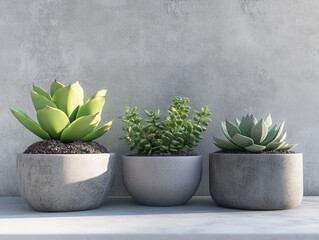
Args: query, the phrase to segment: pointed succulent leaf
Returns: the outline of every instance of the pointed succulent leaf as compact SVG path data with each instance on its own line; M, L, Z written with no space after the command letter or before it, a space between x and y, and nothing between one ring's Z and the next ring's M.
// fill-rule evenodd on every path
M79 107L79 109L77 113L76 118L78 118L82 116L93 115L99 113L101 113L105 102L105 98L103 97L95 97L97 98L90 99L83 105Z
M236 134L236 133L241 134L241 132L239 128L234 124L230 122L227 120L225 121L228 134L231 138Z
M69 120L65 113L59 109L48 106L46 106L46 107L42 109L37 111L37 116L39 123L43 130L44 130L54 139L59 139L63 129L69 125Z
M246 117L244 115L240 121L240 123L246 119Z
M266 138L268 131L268 127L266 123L262 119L252 128L251 132L251 136L255 143L259 144L260 143Z
M239 127L241 122L238 118L235 118L237 125L237 127Z
M11 111L18 121L26 128L39 137L43 139L50 139L50 138L49 134L42 129L39 124L38 124L28 116L22 111L14 108L11 108Z
M81 103L81 98L78 92L74 87L73 85L68 85L70 86L63 87L59 89L54 93L53 98L54 101L58 108L64 112L70 119L70 121L73 121L76 115L78 108Z
M50 91L51 97L53 97L54 93L59 89L63 87L65 87L65 85L56 80L51 84Z
M95 114L95 115L84 116L79 118L72 122L69 126L64 129L61 135L61 141L64 142L70 142L84 138L86 136L94 130L97 126L101 119L100 115L99 114Z
M254 144L254 143L253 139L250 138L243 135L237 133L237 134L234 135L233 139L234 143L240 147L244 148L250 146Z
M281 136L275 141L280 143L284 141L285 141L285 140L287 136L287 132L282 133Z
M219 148L223 150L240 150L240 148L234 144L226 140L221 139L214 137L213 136L214 142L214 144Z
M274 142L278 140L282 134L284 128L285 122L285 120L280 126L275 137L273 141Z
M275 138L279 129L276 125L274 126L269 130L266 138L262 141L262 145L267 145L275 140Z
M289 150L297 146L299 144L284 144L286 145L282 146L281 150Z
M266 150L273 151L279 150L287 143L285 142L273 142L271 143L266 146Z
M112 121L109 122L101 126L100 128L93 130L93 132L92 132L80 140L83 141L93 141L93 140L98 138L100 137L107 132L110 128L112 124Z
M245 147L246 150L250 152L260 152L266 149L266 147L261 145L253 144L255 145L248 146L250 147Z
M243 118L240 124L239 129L241 130L241 134L248 137L251 137L251 131L255 124L255 123L254 119L247 115L247 116Z
M230 142L234 143L233 140L229 135L227 130L226 123L224 122L222 122L221 126L222 124L222 130L225 136Z
M48 93L43 89L34 85L33 86L33 91L40 95L44 97L48 100L50 101L52 100L50 94Z
M255 126L258 122L258 121L256 117L252 114L251 113L250 117L254 124Z
M106 93L107 93L107 89L103 89L98 91L94 94L94 95L89 98L90 99L92 99L98 97L105 97Z
M84 92L82 87L77 80L75 83L71 84L71 85L78 93L80 97L80 101L81 101L80 105L82 105L84 101Z
M31 94L32 101L36 111L42 109L47 106L50 106L56 108L58 107L50 100L42 95L41 95L34 91L32 91Z
M265 122L269 129L271 127L272 123L272 119L270 114L269 113L265 120Z

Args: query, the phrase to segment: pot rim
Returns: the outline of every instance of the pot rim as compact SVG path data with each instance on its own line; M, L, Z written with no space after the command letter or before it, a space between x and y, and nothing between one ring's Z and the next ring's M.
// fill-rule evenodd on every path
M40 154L24 153L17 153L17 156L26 156L24 155L31 156L58 156L56 157L65 156L75 156L73 157L80 156L86 156L84 155L93 156L97 156L106 155L115 156L115 153L111 152L109 153L96 153L90 154L92 153L78 154Z
M166 158L182 158L180 157L186 158L201 157L203 156L201 155L185 155L187 156L181 155L165 156L146 156L140 155L142 156L136 155L122 155L122 157L138 158L163 158L161 159Z
M292 156L302 155L304 154L300 152L292 153L227 153L217 152L208 153L211 155L211 154L220 155L230 155L234 156L232 155L249 156L287 156L291 155Z

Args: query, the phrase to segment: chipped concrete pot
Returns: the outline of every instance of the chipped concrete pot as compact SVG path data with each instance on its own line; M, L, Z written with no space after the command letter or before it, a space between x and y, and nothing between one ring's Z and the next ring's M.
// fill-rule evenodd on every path
M279 210L295 208L299 206L303 197L303 157L301 153L291 154L242 154L220 153L212 153L209 160L210 182L210 192L213 199L218 205L231 208L254 210Z
M32 209L39 211L73 211L93 209L98 207L103 204L112 186L114 171L114 160L115 155L112 153L104 153L100 154L17 154L17 173L19 188L21 195Z
M140 204L152 206L172 206L185 204L194 194L199 186L202 174L202 160L201 156L123 156L123 179L125 187L134 200Z

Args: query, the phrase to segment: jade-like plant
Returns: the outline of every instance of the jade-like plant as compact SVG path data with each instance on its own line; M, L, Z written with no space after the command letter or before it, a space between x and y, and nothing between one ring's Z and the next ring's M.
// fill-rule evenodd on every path
M192 109L189 105L189 99L184 97L176 96L173 100L164 119L163 120L160 110L154 111L145 110L146 117L144 120L140 117L136 107L132 108L126 107L125 114L121 119L124 124L123 129L126 133L120 139L128 143L130 150L137 149L138 153L148 155L160 154L164 153L169 154L179 154L186 151L192 151L198 144L202 138L201 133L205 131L207 126L211 120L210 118L211 114L207 106L202 108L198 111L193 111L193 118L188 117Z
M38 123L33 120L22 111L18 109L11 108L12 113L23 126L42 139L54 139L66 143L76 141L91 141L101 136L108 131L112 123L112 120L98 128L97 127L101 119L101 114L105 101L105 97L107 90L103 89L97 92L84 103L84 94L83 89L78 82L76 82L67 86L56 80L51 84L50 93L39 87L33 85L33 91L31 91L31 97L36 113Z
M296 144L289 144L285 142L286 137L288 133L283 131L284 127L284 122L279 126L276 125L272 126L272 121L270 113L265 120L262 119L258 121L254 115L247 115L240 120L236 119L236 124L226 120L222 124L222 130L227 140L225 140L215 137L213 137L215 145L221 149L225 151L244 151L253 152L272 151L289 150L296 146Z

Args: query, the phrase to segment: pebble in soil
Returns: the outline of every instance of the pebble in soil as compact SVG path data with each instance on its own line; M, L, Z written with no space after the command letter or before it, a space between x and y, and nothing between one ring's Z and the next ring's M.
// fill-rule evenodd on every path
M43 140L45 141L40 141L33 144L28 147L24 152L24 153L31 154L91 154L104 153L108 153L107 149L103 146L100 144L96 142L85 142L77 141L69 143L62 143L61 141L55 140Z

